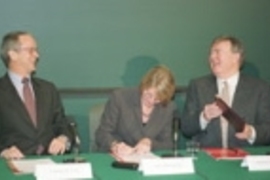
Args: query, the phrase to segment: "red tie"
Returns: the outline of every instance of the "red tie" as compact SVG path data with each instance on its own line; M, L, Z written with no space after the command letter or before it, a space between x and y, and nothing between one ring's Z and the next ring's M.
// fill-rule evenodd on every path
M22 82L23 84L23 90L24 102L27 110L29 114L34 125L35 127L37 124L36 113L36 109L35 100L32 92L30 88L29 81L29 79L27 78L23 78Z

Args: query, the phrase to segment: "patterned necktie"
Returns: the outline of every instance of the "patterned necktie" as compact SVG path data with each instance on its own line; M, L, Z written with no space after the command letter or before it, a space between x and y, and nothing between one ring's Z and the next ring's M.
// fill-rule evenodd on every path
M29 81L29 79L27 78L23 78L22 82L23 84L23 91L24 103L27 110L31 118L32 122L36 128L37 123L36 110L36 108L34 96L30 88Z
M224 148L228 148L228 122L222 115L221 118L221 123L220 121L221 127L221 131L222 143L222 147ZM224 81L223 83L223 87L221 93L221 98L222 98L224 102L226 102L227 105L230 106L230 100L229 91L229 87L228 82Z

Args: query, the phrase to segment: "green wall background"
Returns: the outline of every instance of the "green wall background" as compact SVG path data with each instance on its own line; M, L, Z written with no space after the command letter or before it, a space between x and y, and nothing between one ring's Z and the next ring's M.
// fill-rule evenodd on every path
M166 64L173 72L179 86L186 86L191 79L205 74L209 72L207 61L209 45L212 39L217 35L226 34L234 35L242 40L246 49L246 66L244 70L252 74L260 77L270 82L269 62L270 58L269 44L270 40L270 0L229 0L225 1L217 0L118 0L111 1L80 0L48 0L44 1L26 0L20 1L10 0L5 2L0 0L0 36L2 37L6 32L16 30L27 30L34 34L38 41L41 58L38 67L37 76L53 81L59 88L68 88L111 87L132 86L136 85L144 72L150 67L158 63ZM92 105L106 101L107 96L67 97L63 96L63 100L67 114L73 114L79 123L79 127L83 141L82 149L86 151L88 147L88 113ZM0 64L0 75L4 74L5 70L4 64ZM178 102L180 108L182 103L182 97Z

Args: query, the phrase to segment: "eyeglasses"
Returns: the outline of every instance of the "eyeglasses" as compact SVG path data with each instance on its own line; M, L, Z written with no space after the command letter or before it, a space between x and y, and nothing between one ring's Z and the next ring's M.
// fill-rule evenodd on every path
M38 51L39 53L38 48L34 47L21 47L15 50L18 51L25 51L32 54L34 53L38 53Z

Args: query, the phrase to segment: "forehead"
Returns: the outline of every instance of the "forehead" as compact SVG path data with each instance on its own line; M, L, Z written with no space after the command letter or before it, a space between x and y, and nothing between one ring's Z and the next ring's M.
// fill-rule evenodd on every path
M154 93L158 90L154 87L148 87L150 88L146 88L145 91L148 92Z
M213 50L217 49L230 50L231 48L231 42L227 40L222 40L220 41L214 42L211 49Z
M36 47L36 42L34 38L30 35L26 35L28 34L24 35L21 35L19 38L19 43L23 46L32 46Z
M153 96L157 96L158 95L158 91L157 88L153 87L149 87L151 88L147 88L144 90L144 94L145 93L149 95L151 94Z

